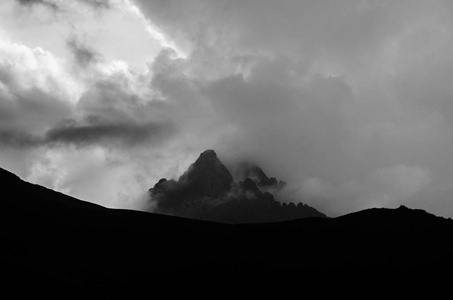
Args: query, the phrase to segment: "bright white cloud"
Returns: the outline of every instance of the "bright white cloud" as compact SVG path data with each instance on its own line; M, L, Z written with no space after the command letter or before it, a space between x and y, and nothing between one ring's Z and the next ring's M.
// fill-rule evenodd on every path
M102 6L93 10L92 6L85 4L90 1L59 1L49 0L48 3L54 4L60 8L56 11L46 6L38 5L21 7L16 0L4 0L0 5L0 28L4 29L14 41L32 48L39 47L47 50L64 59L69 59L71 54L67 50L68 39L75 35L85 43L96 49L108 60L126 61L130 68L139 72L143 72L146 62L153 59L160 50L161 46L158 41L150 37L144 25L142 20L125 9L125 0L112 0L108 9L102 9Z
M2 5L9 13L29 19L7 18L0 21L4 29L0 37L0 137L2 152L0 159L1 165L17 173L25 179L50 187L77 197L112 207L141 208L137 200L152 184L145 179L159 169L151 171L150 166L142 164L160 148L155 143L165 144L165 139L175 131L171 117L158 112L167 109L152 102L155 94L151 88L151 75L145 63L156 54L156 45L143 28L142 22L119 9L124 6L111 6L108 11L95 11L76 2L71 4L55 2L59 7L57 11L37 5L22 8L16 3L11 1ZM118 45L130 41L129 48L136 51L128 56L126 48L122 47L118 55L105 49L112 45L103 37L100 44L91 42L98 37L115 30L118 35L109 37ZM45 37L54 34L54 42L46 43L55 52L39 46L30 47L36 41L33 36L41 30L47 30ZM142 60L127 59L142 54L143 36L151 46L151 51L141 56ZM29 27L23 31L14 29L14 24ZM71 22L70 30L60 30L60 26L67 26ZM87 37L83 32L92 28L91 36ZM120 40L126 32L132 39ZM138 61L140 65L139 72L132 67ZM120 29L110 28L111 20ZM142 29L143 35L133 33ZM85 10L77 10L83 6Z
M153 39L157 40L160 45L164 48L170 49L176 52L175 58L185 58L189 55L185 51L181 50L174 42L156 27L150 20L145 17L138 7L133 4L130 0L123 0L121 2L125 10L131 14L141 22L146 30Z
M57 98L66 99L73 103L77 101L81 93L81 87L71 76L66 69L64 62L58 59L49 52L39 47L33 48L14 42L4 33L0 33L0 66L3 72L3 76L8 81L10 88L15 89L25 89L24 90L36 88ZM5 88L5 83L2 84Z

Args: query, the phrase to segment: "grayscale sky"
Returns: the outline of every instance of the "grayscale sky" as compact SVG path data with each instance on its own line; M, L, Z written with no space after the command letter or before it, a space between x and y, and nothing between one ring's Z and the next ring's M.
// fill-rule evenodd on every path
M283 192L285 199L309 204L331 217L371 207L393 207L404 205L453 218L453 2L449 0L322 0L73 0L1 0L0 5L0 166L28 180L104 206L140 209L147 190L163 177L178 177L205 149L214 149L227 165L240 160L253 160L270 175L289 183Z

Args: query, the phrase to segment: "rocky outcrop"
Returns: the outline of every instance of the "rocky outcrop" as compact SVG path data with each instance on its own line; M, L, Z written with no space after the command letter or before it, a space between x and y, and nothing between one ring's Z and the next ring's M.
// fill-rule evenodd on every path
M186 190L190 196L207 197L219 197L231 189L233 179L230 173L217 157L216 153L212 150L207 150L201 154L194 164L192 164L186 172L179 178L178 182L185 186Z
M238 169L243 179L235 182L231 174L218 158L214 150L206 150L198 158L178 180L161 179L149 192L154 212L204 220L229 223L254 223L275 222L308 217L325 217L325 215L306 205L300 204L281 205L274 197L271 192L282 188L284 183L268 177L261 168L253 164L243 164Z
M241 162L237 168L235 173L236 177L242 180L245 178L249 178L253 180L262 190L280 190L287 184L283 181L277 181L277 179L273 177L269 178L261 168L255 164L247 162Z

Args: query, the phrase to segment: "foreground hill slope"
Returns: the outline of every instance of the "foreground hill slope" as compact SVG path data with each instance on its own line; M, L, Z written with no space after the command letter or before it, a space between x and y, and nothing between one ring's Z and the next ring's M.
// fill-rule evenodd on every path
M396 209L371 209L336 218L308 218L278 223L231 225L186 219L142 212L109 209L73 198L36 185L25 182L9 172L0 169L1 211L0 222L2 246L0 250L0 261L4 274L8 274L6 283L44 288L52 286L76 288L81 291L116 286L145 286L166 272L192 272L222 276L266 272L293 273L297 275L331 271L361 272L366 271L379 272L394 271L431 273L449 269L453 266L451 238L453 231L452 220L437 217L420 210L414 210L403 207Z

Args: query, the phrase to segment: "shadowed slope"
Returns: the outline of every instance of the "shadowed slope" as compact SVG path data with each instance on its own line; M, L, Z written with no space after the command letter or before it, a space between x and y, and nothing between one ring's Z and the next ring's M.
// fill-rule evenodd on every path
M193 220L141 212L109 209L79 200L21 180L17 176L0 169L1 199L0 238L2 242L0 257L5 287L20 287L14 291L22 291L24 286L35 293L53 291L63 288L71 292L111 291L119 287L124 287L149 291L149 286L164 281L162 274L171 272L172 284L175 274L184 274L185 282L199 282L203 278L214 278L218 281L265 272L278 272L278 276L292 274L293 279L311 278L317 271L324 276L327 271L358 272L370 271L374 274L400 271L412 274L441 274L446 269L453 267L451 237L453 233L453 221L435 216L420 210L414 210L402 207L398 209L371 209L336 218L309 218L277 223L232 225ZM248 180L243 183L249 191L256 190L254 182ZM199 274L187 277L187 272Z

